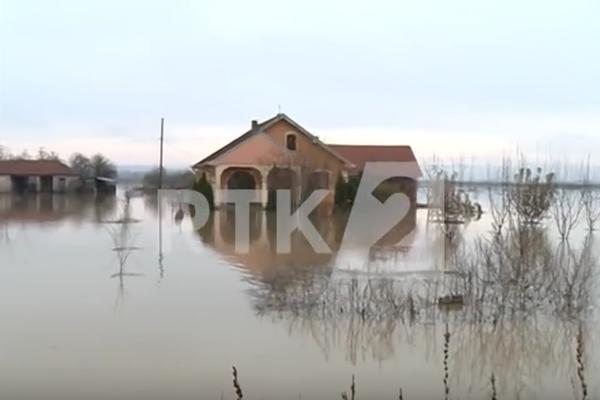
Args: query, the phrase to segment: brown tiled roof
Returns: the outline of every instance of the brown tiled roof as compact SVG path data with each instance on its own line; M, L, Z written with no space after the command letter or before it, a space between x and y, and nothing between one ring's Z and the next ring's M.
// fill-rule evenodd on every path
M77 175L69 166L57 160L4 160L0 162L0 175L36 176L53 176L60 175L73 176Z
M367 162L388 162L392 161L401 162L417 162L416 158L410 146L402 145L341 145L329 144L327 146L354 164L354 168L350 172L357 172L363 170ZM423 176L417 163L416 165L417 171L413 171L418 177Z

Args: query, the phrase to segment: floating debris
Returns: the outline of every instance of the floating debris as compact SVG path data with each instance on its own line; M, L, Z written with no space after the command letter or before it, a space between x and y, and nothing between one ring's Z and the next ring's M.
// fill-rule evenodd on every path
M464 304L464 297L461 295L449 295L441 297L438 300L438 305L441 306L461 306L461 308Z

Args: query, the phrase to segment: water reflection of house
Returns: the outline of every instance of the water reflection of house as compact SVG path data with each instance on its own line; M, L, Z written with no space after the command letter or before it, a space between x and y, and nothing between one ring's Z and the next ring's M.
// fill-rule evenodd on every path
M65 196L61 195L45 194L37 196L21 196L6 194L0 195L0 225L19 224L39 224L63 221L68 220L80 222L89 219L89 213L93 214L92 220L100 221L113 212L115 205L115 199L111 196L100 197L80 196Z
M312 217L312 223L332 252L324 254L316 252L301 232L296 231L291 234L291 251L287 253L277 253L276 213L264 212L254 209L250 209L249 228L249 244L248 251L241 252L236 250L235 211L230 209L222 209L213 213L206 224L198 232L202 240L217 252L230 263L262 278L307 274L312 275L318 271L330 273L333 269L343 267L337 263L345 262L339 259L339 253L348 219L348 213L335 213L329 218ZM415 229L416 219L413 212L401 222L392 228L375 246L355 249L362 259L356 261L362 265L380 261L381 257L394 257L401 253L410 252L410 245L414 239L412 233Z
M332 259L332 254L320 254L315 251L301 233L297 231L291 235L291 252L281 254L277 252L275 213L264 213L254 209L250 211L249 226L249 247L247 252L236 251L235 220L235 211L228 209L224 209L215 212L199 232L203 241L209 245L231 264L241 267L255 275L265 276L277 276L294 274L308 267L313 268L324 267L328 265ZM314 221L315 226L324 240L332 250L336 250L343 234L341 230L343 227L337 218L320 218Z
M414 163L415 167L414 180L421 175L414 155L409 146L362 146L328 145L287 116L281 113L263 122L252 121L251 129L239 137L194 165L193 169L198 176L205 175L215 190L222 189L255 189L260 191L260 197L255 201L263 206L267 205L270 190L279 189L291 189L293 200L297 203L315 189L327 189L330 193L320 206L326 215L330 213L333 205L336 179L340 174L346 177L363 169L366 162L377 161L401 161ZM217 194L214 201L217 206L227 203L227 199L222 198ZM408 185L409 190L415 190L416 185Z
M73 183L78 179L78 175L68 166L58 160L4 160L0 162L0 192L15 192L19 193L30 192L43 192L47 193L58 192L64 192L73 186Z

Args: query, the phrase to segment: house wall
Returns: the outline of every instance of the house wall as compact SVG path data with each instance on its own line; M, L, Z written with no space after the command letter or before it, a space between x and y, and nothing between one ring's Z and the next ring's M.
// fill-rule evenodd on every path
M52 192L66 192L70 191L75 187L78 177L70 176L54 176L52 180ZM13 189L12 181L10 176L0 176L0 193L11 193ZM31 176L27 178L28 182L28 186L32 188L35 191L39 192L41 189L41 181L40 177L36 176ZM60 182L61 178L65 180L65 190L60 190L61 187Z
M36 176L32 176L28 178L28 181L29 185L33 188L35 188L35 191L39 192L41 189L41 181L40 177Z
M10 176L0 176L0 193L8 193L12 191L12 182Z
M72 176L53 176L53 192L58 192L56 193L73 191L78 183L79 178ZM64 179L64 185L61 184L61 179Z
M295 127L287 122L282 120L265 130L276 142L285 148L287 135L292 134L296 134L296 150L293 151L287 150L292 156L291 166L295 167L299 166L304 172L304 174L328 172L328 189L330 192L320 205L317 212L322 215L329 215L333 208L334 201L335 185L338 175L344 171L344 163L325 149L319 144L314 142L305 135L297 131ZM308 184L311 179L310 175L300 177L302 187Z
M319 213L325 215L330 214L333 207L335 186L337 176L344 171L344 163L320 145L302 133L293 125L281 120L260 133L249 138L212 161L215 166L206 165L196 170L197 176L206 175L215 192L215 204L220 205L222 201L217 192L219 188L224 188L230 173L235 170L251 168L257 172L255 177L256 187L261 190L261 204L266 205L268 197L267 182L269 172L274 166L289 168L297 173L299 186L295 194L299 196L308 189L317 189L311 186L311 182L315 181L313 174L327 174L327 186L320 188L329 190L329 194L323 201L319 207ZM287 150L286 139L288 134L296 134L296 151Z
M256 165L270 165L286 163L289 157L283 150L281 146L272 139L269 135L262 134L258 134L248 138L242 143L226 152L215 160L220 164L226 164L247 165L251 166Z
M344 163L320 145L315 143L305 135L297 131L294 126L283 120L264 130L269 135L279 144L285 148L286 144L286 136L291 133L296 134L297 140L297 150L288 152L293 156L293 162L312 170L325 170L330 172L329 187L333 189L338 175L343 169Z

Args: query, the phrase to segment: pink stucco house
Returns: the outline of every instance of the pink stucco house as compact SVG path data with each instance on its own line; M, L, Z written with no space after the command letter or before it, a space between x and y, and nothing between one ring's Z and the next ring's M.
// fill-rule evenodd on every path
M255 201L266 207L270 190L283 189L292 189L293 199L296 203L316 189L327 189L330 193L321 205L321 212L329 213L332 208L337 177L358 173L368 161L406 161L417 162L410 146L376 146L328 145L285 114L281 113L263 122L253 121L249 130L228 144L209 155L192 166L193 171L199 176L205 175L215 191L219 189L258 189L261 195ZM219 206L228 202L217 194L215 198L215 205ZM420 176L420 170L415 173L415 179Z

